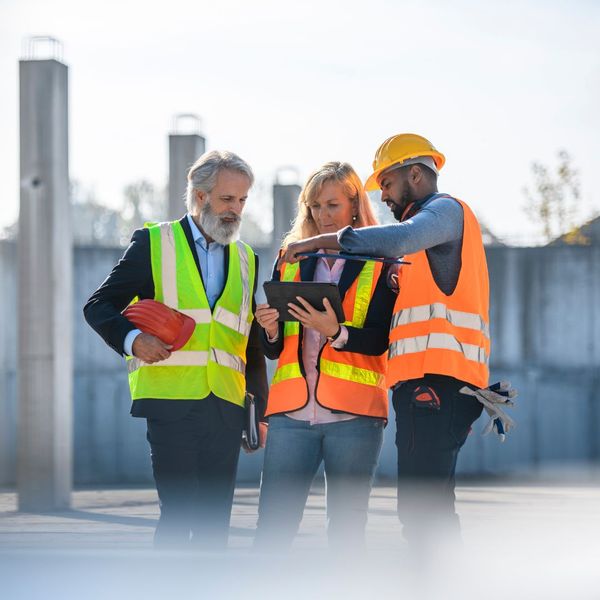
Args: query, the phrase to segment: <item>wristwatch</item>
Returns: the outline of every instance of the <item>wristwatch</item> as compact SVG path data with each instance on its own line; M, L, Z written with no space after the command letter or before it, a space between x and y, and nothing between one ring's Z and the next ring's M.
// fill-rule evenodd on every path
M331 336L327 336L327 339L330 343L335 341L340 335L342 331L341 325L338 325L338 329L336 333L335 334Z

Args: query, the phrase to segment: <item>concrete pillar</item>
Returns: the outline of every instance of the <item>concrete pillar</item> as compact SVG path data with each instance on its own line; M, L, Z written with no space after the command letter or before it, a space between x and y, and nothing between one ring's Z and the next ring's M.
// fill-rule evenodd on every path
M189 169L199 156L205 152L205 138L200 135L200 119L194 114L181 114L174 116L173 131L169 136L169 175L168 198L168 220L179 219L185 212L185 206L184 201L187 183L186 177ZM187 130L182 129L187 122Z
M20 208L18 241L19 297L18 332L18 371L19 401L17 483L20 511L40 511L69 507L72 482L72 319L72 230L70 220L68 155L68 67L57 59L34 59L31 55L20 62Z
M293 172L297 181L298 174L296 169L291 167L283 167L278 169L273 187L273 236L272 241L274 253L278 250L285 234L290 230L292 223L296 216L298 205L297 203L301 188L297 183L282 183L283 180L281 176L284 171Z

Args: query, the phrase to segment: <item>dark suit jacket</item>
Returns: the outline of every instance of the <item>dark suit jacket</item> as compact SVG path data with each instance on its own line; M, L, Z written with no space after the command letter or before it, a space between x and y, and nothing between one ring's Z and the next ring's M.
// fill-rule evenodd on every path
M348 341L341 350L347 352L355 352L375 356L379 355L386 351L388 346L390 322L396 295L387 285L387 274L388 268L384 265L369 306L363 328L348 327ZM338 285L342 302L346 293L358 276L365 261L351 260L346 260ZM266 356L271 359L277 359L283 348L283 323L279 323L279 338L273 343L269 342L263 329L261 337ZM302 281L313 281L318 258L308 258L300 261L300 277ZM275 262L272 276L273 280L280 281L280 273ZM302 325L300 331L302 336Z
M90 325L118 354L125 355L123 346L126 335L136 327L120 313L137 295L141 299L154 298L154 285L151 266L149 234L147 228L134 231L130 244L122 257L107 278L92 295L83 309L85 318ZM247 390L255 395L259 403L259 407L264 407L268 391L265 361L260 341L260 328L254 320L251 328L247 351L246 380ZM186 415L195 400L140 399L133 402L131 412L132 416L167 419L176 419ZM189 244L200 275L202 277L192 233L186 215L180 221ZM225 401L221 403L224 419L229 420L228 413L235 413L231 418L239 422L239 407ZM226 247L224 266L227 274L229 254ZM255 308L254 296L257 281L255 281L255 288L253 292L253 308ZM258 257L257 256L256 272L258 276Z

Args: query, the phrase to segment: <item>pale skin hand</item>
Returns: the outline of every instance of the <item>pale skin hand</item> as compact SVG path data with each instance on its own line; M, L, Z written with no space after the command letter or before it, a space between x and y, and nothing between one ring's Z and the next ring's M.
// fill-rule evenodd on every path
M337 233L328 233L290 243L285 250L278 262L278 268L279 270L284 262L291 263L295 263L302 259L302 257L297 257L296 253L313 252L319 249L341 250L337 237Z
M274 338L278 331L279 310L272 308L267 304L258 304L255 313L255 318L258 323L266 332L270 338Z
M147 333L140 333L135 339L132 346L132 352L135 357L149 364L152 364L168 358L171 354L170 350L172 346L164 343L156 337Z
M268 423L263 422L259 422L259 428L258 426L259 436L259 447L255 450L249 448L243 439L241 446L245 453L249 454L254 452L259 449L265 447L268 431Z
M304 299L297 296L297 299L301 306L288 302L289 312L298 319L303 326L314 329L326 337L330 337L336 334L340 326L335 313L328 299L324 297L323 302L326 311L319 311L314 308Z

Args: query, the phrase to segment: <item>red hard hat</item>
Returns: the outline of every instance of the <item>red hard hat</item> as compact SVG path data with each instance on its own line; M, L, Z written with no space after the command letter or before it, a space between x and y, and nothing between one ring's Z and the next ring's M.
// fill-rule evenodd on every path
M122 314L138 328L143 332L154 335L164 343L172 345L172 352L180 349L191 337L195 328L195 321L190 317L160 302L149 299L145 299L128 306Z

